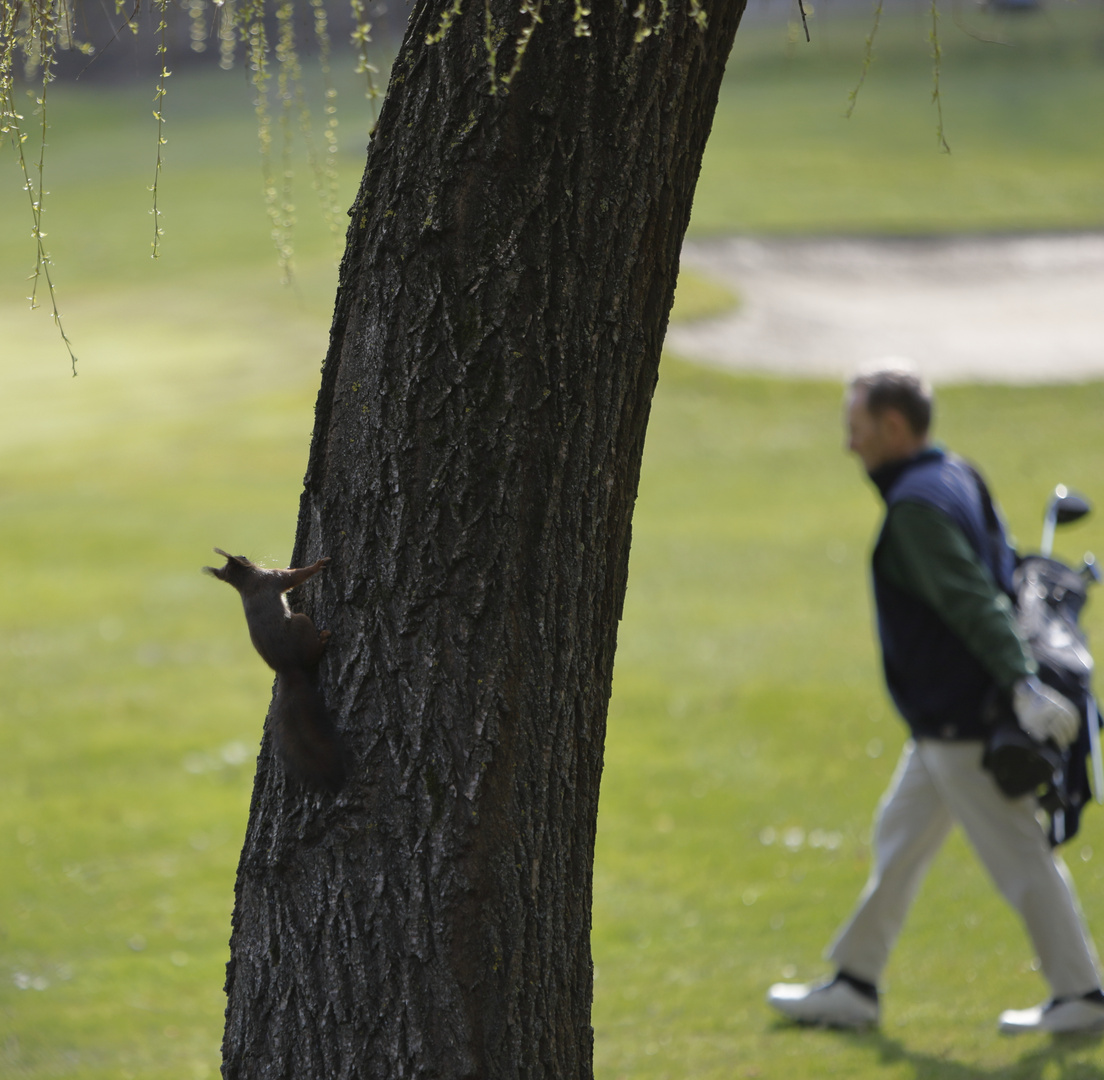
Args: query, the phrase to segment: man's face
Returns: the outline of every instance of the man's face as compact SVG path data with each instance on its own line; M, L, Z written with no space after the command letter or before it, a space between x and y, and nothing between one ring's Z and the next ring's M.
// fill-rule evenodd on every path
M858 388L849 395L847 406L848 449L860 459L867 473L871 473L880 466L900 456L893 424L890 419L890 411L886 410L879 416L872 415L866 407L867 390Z

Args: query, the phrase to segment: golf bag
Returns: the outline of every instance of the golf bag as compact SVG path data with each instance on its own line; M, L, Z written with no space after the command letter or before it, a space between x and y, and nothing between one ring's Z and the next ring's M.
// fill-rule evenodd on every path
M1052 741L1038 742L1020 728L1009 695L993 691L985 710L990 732L982 761L1006 796L1016 798L1033 793L1049 816L1048 834L1052 847L1064 843L1076 835L1082 810L1092 794L1104 803L1104 755L1101 750L1100 717L1092 687L1093 658L1079 620L1088 596L1089 586L1102 578L1093 556L1087 552L1079 572L1051 557L1055 528L1083 518L1092 511L1090 502L1059 484L1047 503L1039 555L1016 556L1007 548L1003 530L984 478L972 467L996 556L995 565L1001 565L1000 555L1012 554L1015 560L1010 597L1014 604L1019 632L1037 663L1039 679L1068 698L1079 711L1081 721L1077 738L1063 752ZM1085 763L1092 756L1093 782L1091 789Z
M1017 624L1039 668L1039 679L1072 701L1082 716L1078 738L1063 752L1053 742L1038 743L1019 727L1009 700L1003 694L994 700L991 712L992 732L986 746L984 762L1006 796L1019 797L1033 792L1050 817L1049 836L1052 846L1071 839L1079 827L1080 814L1091 793L1085 758L1093 754L1097 793L1100 797L1099 716L1091 684L1093 661L1079 618L1088 596L1088 587L1095 577L1091 559L1080 573L1057 560L1041 555L1029 555L1020 560L1013 576Z

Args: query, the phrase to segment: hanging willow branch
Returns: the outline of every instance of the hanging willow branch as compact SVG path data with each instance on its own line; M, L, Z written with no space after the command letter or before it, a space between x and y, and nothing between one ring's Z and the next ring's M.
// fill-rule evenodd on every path
M938 27L939 13L937 0L931 0L930 10L931 18L931 27L929 37L931 48L933 79L932 100L937 110L937 140L942 151L950 154L950 148L944 136L944 129L940 81L941 75L942 51Z
M873 60L873 49L883 10L883 0L876 0L873 23L869 32L865 39L863 60L858 82L849 94L848 105L845 115L850 118L857 102L858 95L864 84Z
M162 165L162 147L168 142L164 136L164 116L162 110L162 102L167 92L166 81L171 73L167 66L167 25L166 16L167 0L154 0L159 16L156 51L159 62L160 72L155 99L154 115L157 121L157 144L154 180L150 190L152 194L152 207L151 211L154 221L154 235L152 243L152 256L155 260L160 254L160 237L164 234L159 221L160 211L158 207L158 188Z
M339 255L343 231L337 179L337 94L331 71L332 46L325 0L275 0L275 10L267 0L185 0L189 45L194 52L206 52L209 35L217 39L220 68L234 67L237 41L243 42L253 89L260 150L263 199L283 280L291 281L294 250L293 149L296 137L303 138L315 193ZM30 306L37 307L41 281L45 282L53 314L76 374L76 358L62 324L43 219L47 191L44 184L48 123L47 92L56 75L59 53L75 51L93 55L93 44L78 41L72 30L77 14L72 6L82 0L0 0L0 133L15 151L29 201L36 260L31 276ZM161 257L164 232L158 186L165 159L170 26L173 7L169 0L147 0L145 11L154 18L153 37L158 70L151 112L156 125L150 212L153 218L152 258ZM323 84L321 153L316 146L313 121L306 97L294 23L296 3L308 8ZM356 71L366 76L366 97L371 101L374 121L378 69L368 60L372 40L366 0L342 0L350 3L355 25L351 38L357 57ZM143 0L114 0L119 24L103 45L108 46L127 28L136 34ZM30 130L19 106L21 79L36 81L34 122ZM275 25L275 48L271 45L266 25Z
M933 87L932 92L932 101L936 108L936 132L938 145L944 153L950 153L950 148L945 138L941 90L942 48L938 25L939 17L938 0L930 0L929 12L931 21L927 39L931 50ZM856 106L858 96L865 82L873 60L874 44L883 11L884 0L875 0L872 26L865 40L863 59L857 83L848 96L848 103L845 116L850 118Z
M75 377L77 359L63 325L57 302L57 291L51 270L51 259L45 244L46 231L43 226L45 191L44 185L48 87L53 80L58 49L77 47L71 35L70 11L67 5L50 3L25 5L4 0L0 8L0 135L8 135L15 150L30 205L36 260L30 279L32 283L29 299L32 309L38 306L39 281L45 279L53 318L70 357L72 372ZM38 73L40 81L35 103L40 125L40 137L37 160L29 163L26 152L28 136L16 99L14 68L18 56L23 58L28 73Z
M217 39L220 68L234 66L236 42L242 42L253 88L261 162L263 200L283 280L291 281L296 215L291 186L293 141L297 133L305 140L307 158L326 221L338 245L342 234L335 161L337 149L337 94L330 71L331 46L325 0L210 0L184 0L190 49L205 52L211 35ZM0 0L0 133L10 135L20 161L30 201L37 255L31 301L36 304L39 279L46 280L56 321L61 325L42 225L47 86L54 78L58 52L76 49L92 54L93 45L77 42L72 33L75 0ZM484 1L484 40L489 94L506 94L521 69L531 39L539 32L546 0L519 0L520 30L499 25L487 0ZM169 65L170 0L146 0L146 12L155 19L154 48L158 63L152 113L156 125L150 212L153 218L152 258L161 257L164 233L158 187L165 159ZM295 38L296 4L308 6L324 84L322 153L315 148L312 123L302 85L302 69ZM702 0L640 0L630 15L636 22L635 43L664 32L678 4L701 32L707 25ZM363 75L374 121L378 70L368 58L372 39L367 0L349 0L354 23L351 39L356 55L356 72ZM37 160L29 161L24 149L28 136L16 103L16 73L19 66L42 81L36 100L42 135ZM137 34L143 0L114 0L119 23L106 45L127 29ZM462 11L463 0L452 0L442 7L437 31L427 36L429 45L441 41ZM591 9L584 0L550 0L572 4L574 35L589 37ZM499 71L499 53L504 48L504 70Z

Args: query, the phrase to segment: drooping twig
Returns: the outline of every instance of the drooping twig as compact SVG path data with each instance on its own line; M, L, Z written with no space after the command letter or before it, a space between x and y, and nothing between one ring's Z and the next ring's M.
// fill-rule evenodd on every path
M806 11L804 5L804 0L797 0L802 23L807 43L811 42L811 39L808 24Z
M939 145L943 152L950 153L950 148L945 138L940 89L941 63L941 47L938 30L938 20L939 16L937 0L931 0L931 12L932 20L929 38L932 48L933 72L933 87L932 98L937 110L937 138Z
M883 0L876 0L873 23L870 31L865 40L863 61L858 82L849 94L848 105L845 115L850 118L857 102L858 95L864 83L872 62L874 40L878 30L883 9Z

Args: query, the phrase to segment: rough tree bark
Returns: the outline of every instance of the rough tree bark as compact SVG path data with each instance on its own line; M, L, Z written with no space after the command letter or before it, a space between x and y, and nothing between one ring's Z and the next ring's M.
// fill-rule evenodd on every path
M287 784L265 738L236 886L223 1071L228 1078L589 1077L592 1073L590 914L592 864L606 714L644 435L696 177L743 0L705 2L705 29L673 0L662 30L633 43L642 21L621 4L594 3L590 37L575 36L576 8L563 0L546 5L508 94L489 95L484 4L469 0L440 44L426 45L447 5L434 0L416 5L395 67L351 220L298 526L295 565L329 554L334 564L303 588L303 607L334 636L321 673L329 705L352 753L352 781L337 799L304 795ZM530 19L510 0L494 0L489 9L499 27L499 74L513 63L513 43Z

